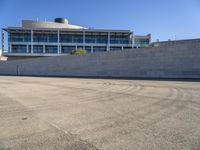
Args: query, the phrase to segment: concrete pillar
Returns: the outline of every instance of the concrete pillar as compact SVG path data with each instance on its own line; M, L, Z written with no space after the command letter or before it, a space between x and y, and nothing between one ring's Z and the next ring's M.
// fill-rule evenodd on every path
M85 49L85 31L83 31L83 49Z
M27 45L27 53L29 53L29 45L27 43L26 47Z
M33 41L34 35L33 30L31 30L31 53L33 53L33 45L34 39Z
M75 47L76 51L78 48L77 44Z
M93 46L91 46L91 53L93 53Z
M108 32L108 42L107 47L107 51L110 51L110 32Z
M123 45L121 49L124 50L124 49Z
M9 52L12 53L12 44L10 44L10 47ZM3 51L2 50L2 52L3 52Z
M62 55L62 45L60 45L60 52Z
M45 53L45 45L43 45L43 53Z
M58 52L56 53L60 54L60 31L58 29L57 34L57 40Z
M133 33L132 35L132 48L134 48L135 43L135 39Z

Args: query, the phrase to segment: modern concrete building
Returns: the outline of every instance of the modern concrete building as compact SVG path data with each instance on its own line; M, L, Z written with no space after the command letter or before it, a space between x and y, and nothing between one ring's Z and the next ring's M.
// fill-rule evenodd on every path
M98 29L94 29L73 25L69 24L68 19L58 18L53 22L25 20L22 21L22 27L10 27L2 29L2 44L3 56L7 56L9 58L25 58L47 56L53 56L64 55L69 54L72 50L80 48L84 49L90 52L111 51L128 49L133 48L137 48L143 45L149 45L151 40L151 35L143 36L134 36L130 30L116 30ZM8 36L8 50L5 50L5 34L9 35Z

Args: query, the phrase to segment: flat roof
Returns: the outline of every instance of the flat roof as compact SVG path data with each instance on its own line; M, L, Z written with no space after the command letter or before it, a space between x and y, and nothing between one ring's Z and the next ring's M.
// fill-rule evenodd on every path
M132 31L128 30L121 30L105 29L90 29L92 28L86 29L71 29L59 28L61 29L53 28L30 28L14 27L10 27L6 28L1 29L8 32L14 30L18 31L16 30L21 31L28 31L32 30L37 31L71 31L75 32L79 31L84 32L82 31L93 32L119 32L119 33L121 32L126 33L124 32L129 33L133 33Z

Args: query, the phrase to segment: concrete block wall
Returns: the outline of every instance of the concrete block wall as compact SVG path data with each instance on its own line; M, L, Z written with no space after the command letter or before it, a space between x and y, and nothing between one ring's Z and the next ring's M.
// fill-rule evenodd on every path
M97 77L126 77L157 78L200 78L200 40L193 42L182 42L175 44L166 44L162 46L158 47L153 47L141 49L134 49L121 51L105 52L93 53L84 55L70 56L62 56L41 58L25 60L18 60L14 61L0 62L0 75L18 75L41 76L68 76Z

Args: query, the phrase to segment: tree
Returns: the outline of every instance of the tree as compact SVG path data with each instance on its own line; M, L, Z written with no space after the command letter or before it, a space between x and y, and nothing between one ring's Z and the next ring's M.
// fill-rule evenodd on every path
M85 50L81 49L78 49L71 51L71 55L75 55L86 54L88 52Z

